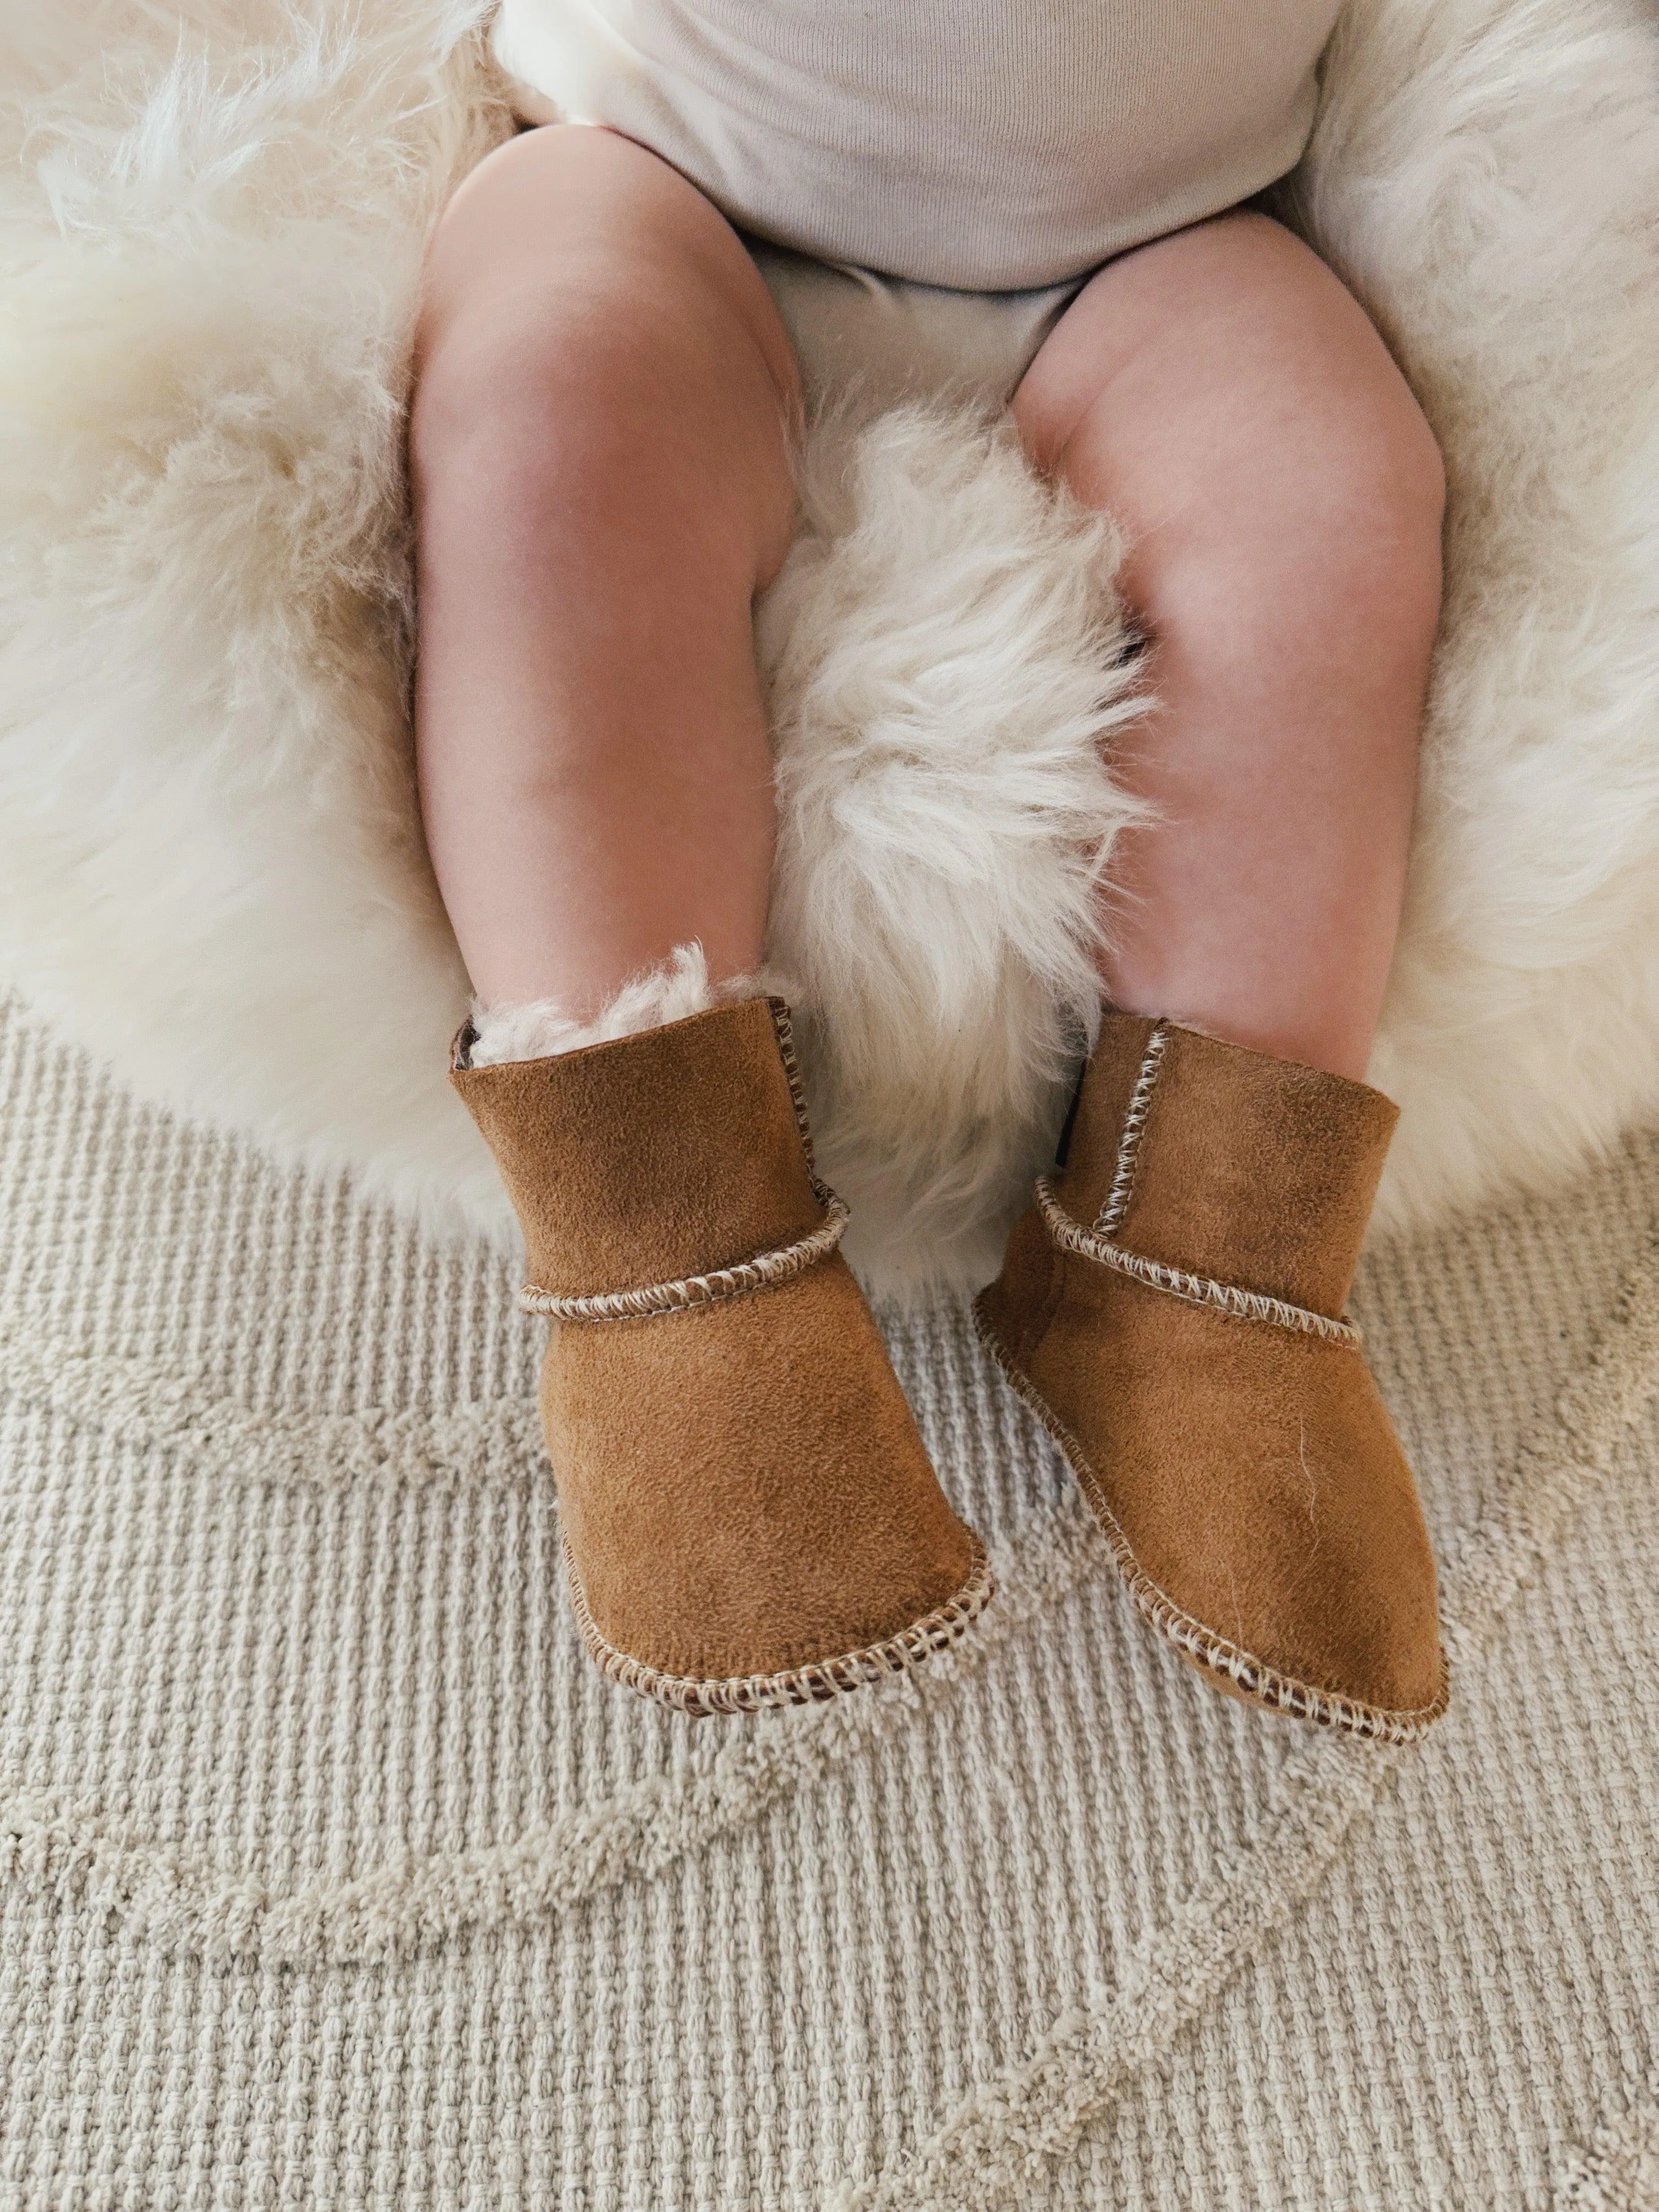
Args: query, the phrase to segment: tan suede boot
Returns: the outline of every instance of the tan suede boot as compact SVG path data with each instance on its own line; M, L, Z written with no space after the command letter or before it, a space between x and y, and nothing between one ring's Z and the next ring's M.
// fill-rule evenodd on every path
M1395 1742L1414 1739L1445 1710L1448 1686L1437 1627L1434 1566L1415 1486L1343 1307L1397 1113L1390 1101L1364 1085L1237 1048L1167 1023L1110 1015L1083 1083L1060 1171L1037 1182L1036 1204L1014 1228L1002 1273L975 1305L982 1336L1018 1390L1052 1431L1085 1492L1144 1617L1219 1686L1290 1714Z
M613 1042L548 1058L468 1068L466 1030L457 1039L453 1080L493 1151L525 1232L530 1270L523 1304L553 1318L540 1390L574 1605L590 1655L617 1681L691 1713L746 1710L819 1698L915 1663L958 1638L992 1594L983 1547L948 1508L861 1292L836 1249L847 1210L813 1176L805 1109L782 1001L754 998Z

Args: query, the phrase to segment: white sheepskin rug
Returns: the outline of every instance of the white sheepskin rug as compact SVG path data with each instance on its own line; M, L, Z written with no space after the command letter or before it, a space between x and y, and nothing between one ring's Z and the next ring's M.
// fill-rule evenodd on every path
M0 961L10 980L143 1091L359 1177L428 1218L510 1234L492 1167L444 1078L465 984L422 851L406 723L410 574L401 471L407 344L422 241L455 181L510 127L478 44L479 7L451 0L61 0L0 26ZM1638 0L1356 0L1330 57L1321 124L1285 204L1376 315L1438 431L1452 480L1447 614L1432 701L1407 929L1372 1076L1405 1107L1381 1218L1390 1227L1561 1174L1659 1103L1659 33ZM1111 587L1113 533L1042 489L994 425L912 410L809 453L802 536L762 617L783 811L773 957L800 981L823 1168L854 1207L857 1261L882 1291L982 1280L1052 1133L1091 1019L1097 889L1128 810L1109 781L1111 734L1135 703Z

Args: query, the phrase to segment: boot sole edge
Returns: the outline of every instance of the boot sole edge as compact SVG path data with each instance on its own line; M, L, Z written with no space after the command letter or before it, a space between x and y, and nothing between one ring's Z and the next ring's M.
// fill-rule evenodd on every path
M978 1337L1010 1389L1041 1423L1062 1455L1108 1542L1115 1566L1144 1621L1213 1688L1265 1711L1376 1741L1403 1746L1418 1741L1445 1714L1450 1694L1449 1659L1441 1647L1439 1692L1429 1706L1402 1711L1376 1705L1303 1681L1234 1644L1189 1613L1145 1571L1115 1515L1080 1444L1009 1352L987 1312L984 1291L973 1302L972 1315Z
M610 1644L594 1621L568 1541L562 1544L571 1601L586 1651L602 1674L622 1687L695 1718L819 1704L911 1670L958 1642L991 1603L997 1588L984 1543L970 1527L969 1577L950 1598L890 1637L820 1660L769 1674L711 1678L677 1675L652 1666Z

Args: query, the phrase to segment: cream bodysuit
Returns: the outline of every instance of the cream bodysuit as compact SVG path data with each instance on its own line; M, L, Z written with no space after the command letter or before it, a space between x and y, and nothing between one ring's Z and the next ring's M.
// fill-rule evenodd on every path
M682 171L751 240L786 252L756 253L776 294L815 281L793 258L825 264L877 302L904 304L913 288L1024 295L1045 326L1091 271L1111 256L1239 203L1294 167L1310 137L1316 96L1316 70L1341 0L503 0L493 40L526 118L603 124L641 143Z

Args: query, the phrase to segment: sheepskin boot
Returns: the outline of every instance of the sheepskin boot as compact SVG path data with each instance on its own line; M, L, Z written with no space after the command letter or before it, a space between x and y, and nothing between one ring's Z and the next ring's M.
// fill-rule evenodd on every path
M1448 1686L1437 1629L1435 1570L1414 1483L1343 1307L1398 1109L1365 1085L1232 1046L1165 1022L1109 1015L1084 1079L1059 1168L1013 1231L1002 1273L976 1304L981 1334L1012 1382L1057 1439L1106 1533L1118 1565L1146 1620L1218 1686L1267 1706L1372 1737L1410 1741L1444 1711Z
M913 1664L957 1638L989 1598L984 1548L946 1504L863 1296L837 1249L847 1209L813 1175L805 1112L782 1000L756 996L611 1041L540 1058L470 1066L470 1030L458 1036L451 1079L492 1149L526 1237L529 1277L522 1304L552 1318L540 1393L574 1607L590 1655L613 1680L691 1713L744 1710L813 1700Z

